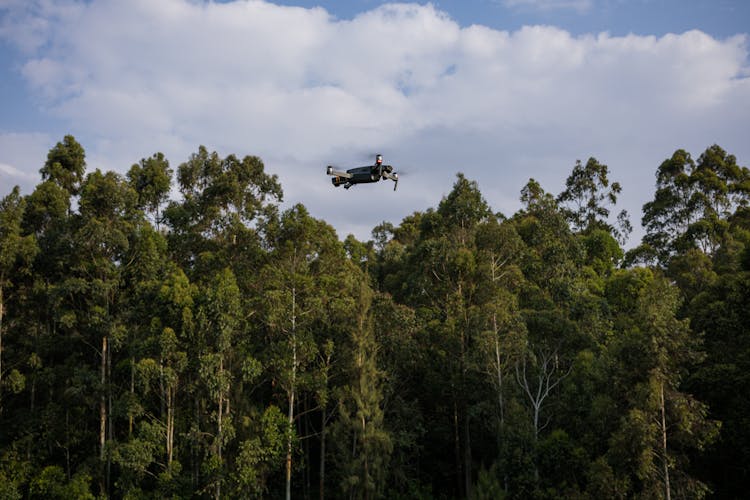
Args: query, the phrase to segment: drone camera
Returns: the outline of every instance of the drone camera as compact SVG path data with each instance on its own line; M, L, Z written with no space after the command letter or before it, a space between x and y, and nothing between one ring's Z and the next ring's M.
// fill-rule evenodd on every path
M341 185L348 183L348 179L343 178L339 176L336 176L331 179L333 185L337 187Z

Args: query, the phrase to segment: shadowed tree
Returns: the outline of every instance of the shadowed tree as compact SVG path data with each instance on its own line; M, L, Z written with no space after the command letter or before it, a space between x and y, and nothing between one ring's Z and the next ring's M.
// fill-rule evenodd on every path
M0 416L3 412L2 399L5 381L4 376L6 368L3 364L3 350L4 320L8 295L13 286L12 278L21 273L28 273L30 264L38 250L35 239L32 235L23 235L22 224L26 203L20 196L20 191L17 185L10 193L0 201ZM19 379L19 373L12 378Z
M707 494L707 486L689 474L689 449L701 450L716 438L720 424L709 419L707 406L682 390L682 383L691 367L703 358L700 337L691 331L687 320L677 319L676 314L679 304L679 291L664 278L647 272L637 281L631 281L631 285L642 286L621 291L622 297L630 295L631 313L620 321L624 330L612 345L614 357L622 363L614 366L613 381L628 380L627 405L619 427L612 437L609 459L618 469L630 475L630 483L636 487L634 494L662 498L701 498Z
M566 181L566 189L558 195L557 200L561 205L563 212L577 232L590 232L596 229L603 229L611 233L623 244L632 230L627 213L624 209L617 216L617 227L610 225L608 221L610 211L607 205L615 205L617 201L617 195L622 191L619 182L608 182L608 166L599 162L591 156L584 166L579 159Z
M271 219L265 230L270 251L268 264L260 271L262 300L258 304L266 340L264 357L274 383L283 393L286 400L287 429L285 446L286 456L286 496L291 497L294 448L297 437L295 423L298 419L298 406L303 400L302 396L315 392L321 378L325 379L326 362L318 363L326 358L330 339L316 335L321 324L326 324L325 314L331 312L330 301L345 299L352 289L351 275L360 271L346 257L343 246L338 240L333 229L328 225L311 217L303 205L296 205L276 219Z
M745 167L737 165L735 156L728 154L717 145L713 145L702 154L696 164L688 152L679 149L657 169L656 191L653 201L644 204L642 224L646 230L642 245L629 253L629 260L656 261L665 267L673 255L683 253L692 248L696 248L708 254L713 254L724 237L728 226L727 220L737 208L746 207L750 201L750 171Z
M230 355L240 331L242 314L240 305L240 292L234 276L229 268L225 268L222 272L218 273L205 290L196 317L196 329L201 330L203 336L206 340L206 350L200 355L199 370L202 384L206 387L213 404L211 416L216 425L210 449L214 463L215 475L211 478L214 488L214 496L217 500L222 497L222 486L228 471L225 464L224 447L234 438L235 430L231 410L230 387L233 382L233 376L230 364Z

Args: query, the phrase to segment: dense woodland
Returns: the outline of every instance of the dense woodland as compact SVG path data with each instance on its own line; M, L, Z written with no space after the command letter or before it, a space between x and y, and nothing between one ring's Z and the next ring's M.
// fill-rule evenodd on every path
M654 199L643 206L644 241L623 251L631 226L626 212L614 217L620 185L608 179L608 167L595 159L575 163L562 193L550 194L532 179L520 190L521 210L509 216L493 212L476 183L461 174L439 205L374 228L371 241L341 240L330 225L311 216L302 204L282 210L282 188L257 157L220 156L202 147L175 170L160 152L133 165L126 175L86 169L84 148L70 135L50 149L36 189L26 196L14 187L0 202L0 498L472 498L740 498L750 481L750 172L716 144L695 158L679 149L656 168Z

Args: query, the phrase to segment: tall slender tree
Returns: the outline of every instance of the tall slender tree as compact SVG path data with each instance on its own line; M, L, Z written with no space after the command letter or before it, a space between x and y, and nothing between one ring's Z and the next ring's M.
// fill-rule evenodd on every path
M687 320L676 319L680 299L678 290L663 277L647 275L643 287L638 290L634 316L625 323L627 329L613 347L631 361L623 370L639 369L637 373L616 374L615 378L630 377L634 386L628 397L626 413L617 432L613 436L613 447L609 454L617 464L629 463L633 484L640 484L639 495L653 495L663 498L680 497L701 498L707 494L706 485L689 474L687 449L701 449L715 439L720 424L708 418L706 405L682 390L682 383L689 369L703 357L700 338L690 330Z
M392 447L390 437L384 427L382 403L381 379L376 360L377 347L372 325L372 293L366 282L361 281L355 308L356 323L351 332L350 344L347 350L347 372L349 383L342 388L339 396L340 418L333 432L338 450L338 460L342 475L341 489L350 498L365 499L376 498L384 493L386 470Z
M11 278L20 272L28 272L28 268L35 254L38 250L33 235L23 235L22 224L25 208L25 201L20 195L20 188L16 185L9 195L0 200L0 414L2 414L2 395L4 388L4 382L3 377L5 368L2 363L3 357L3 341L4 327L3 320L5 316L6 297L13 286Z

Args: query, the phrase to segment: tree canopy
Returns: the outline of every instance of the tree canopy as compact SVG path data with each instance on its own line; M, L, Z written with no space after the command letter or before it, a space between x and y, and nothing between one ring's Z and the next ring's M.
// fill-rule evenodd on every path
M0 497L5 498L700 498L739 498L748 484L750 384L750 172L716 144L697 156L680 149L657 166L654 198L643 206L644 240L626 252L622 245L631 231L627 213L614 211L622 187L599 160L576 161L562 191L555 196L533 179L520 189L521 210L507 216L494 211L477 183L461 173L438 205L374 227L371 241L339 236L329 224L312 216L302 203L282 209L283 188L258 156L223 156L201 147L174 170L160 152L134 163L125 176L96 169L87 173L84 148L69 134L49 151L36 190L24 196L16 186L0 200Z

